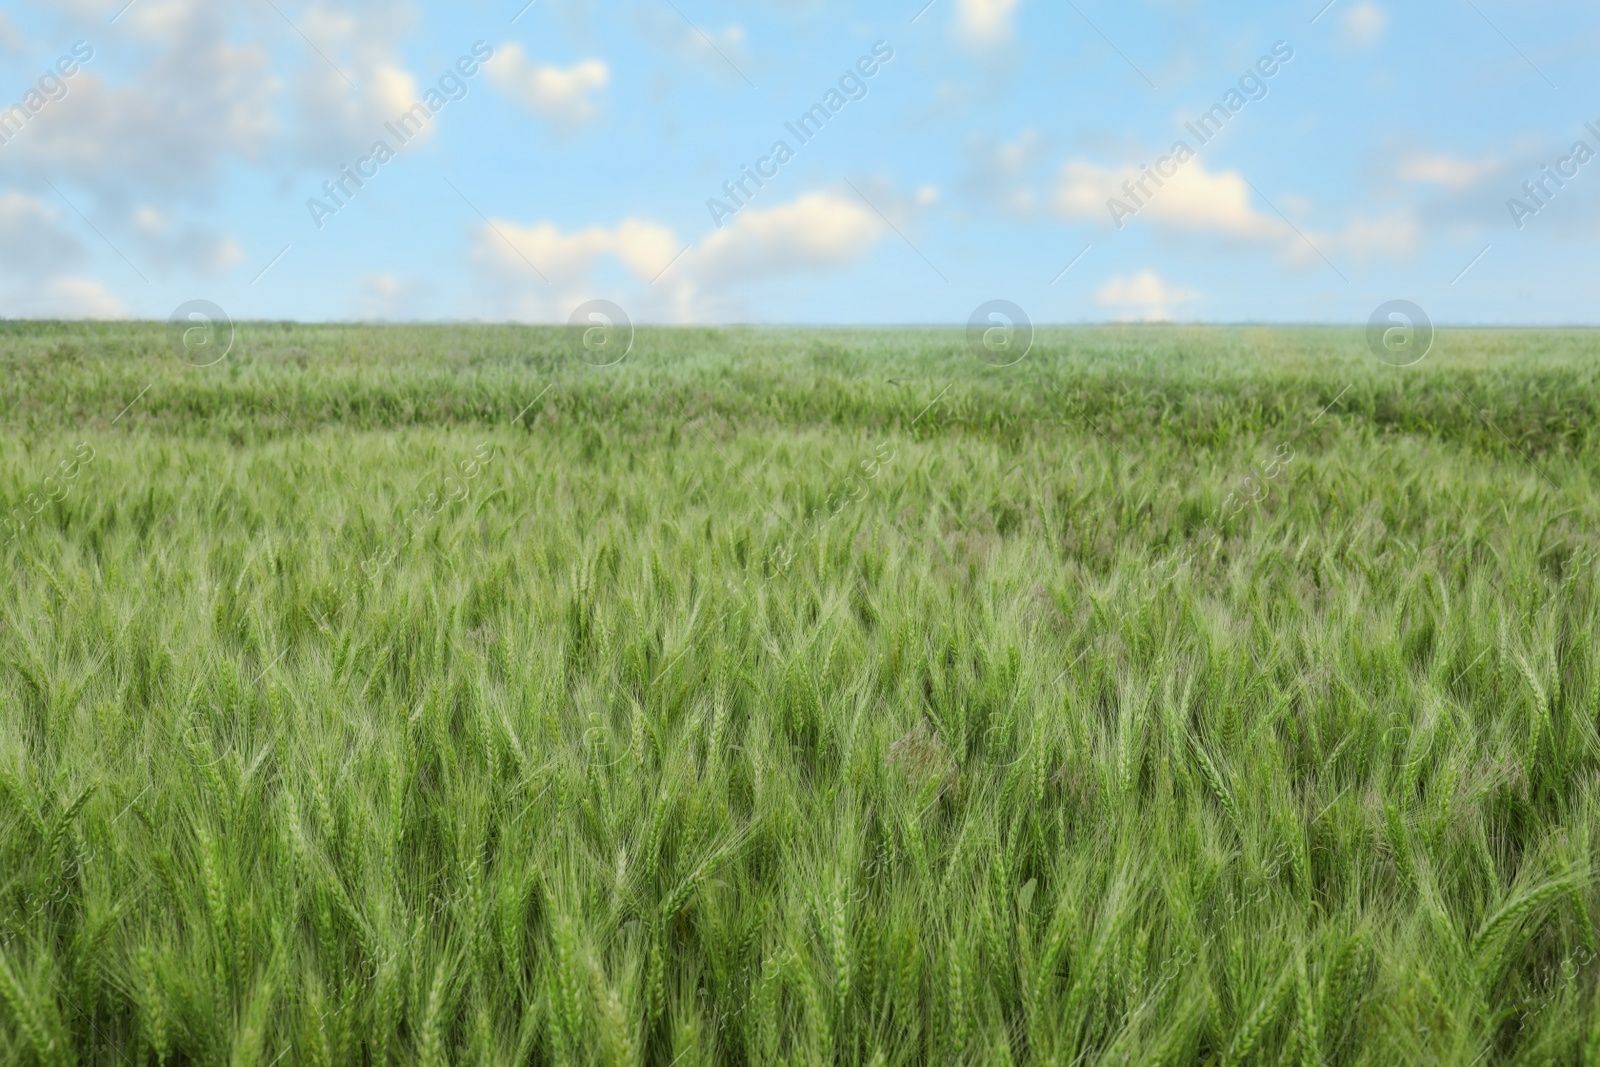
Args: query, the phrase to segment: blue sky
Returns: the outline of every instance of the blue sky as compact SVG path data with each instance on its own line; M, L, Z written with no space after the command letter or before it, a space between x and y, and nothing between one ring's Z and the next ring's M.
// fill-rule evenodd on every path
M1362 323L1385 300L1413 299L1441 324L1597 322L1600 161L1573 151L1579 140L1600 154L1600 12L1590 3L1493 0L1322 0L1268 5L1167 0L942 0L887 3L550 0L446 3L165 0L23 0L0 13L0 108L21 106L0 149L0 317L164 317L183 301L209 298L238 319L563 321L583 300L613 299L640 322L961 323L984 300L1011 299L1039 323L1138 320ZM804 143L787 127L816 104L827 121ZM404 144L388 128L420 102L419 133ZM731 198L722 187L758 165L772 176ZM334 198L323 191L348 165L370 175ZM1217 134L1204 143L1188 128L1212 107ZM380 140L396 153L380 166L371 153Z

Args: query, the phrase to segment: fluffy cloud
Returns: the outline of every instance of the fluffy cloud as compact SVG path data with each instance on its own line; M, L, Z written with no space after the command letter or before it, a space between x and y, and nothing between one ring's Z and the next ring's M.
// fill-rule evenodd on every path
M416 78L403 64L399 56L412 22L409 9L391 4L342 4L337 8L314 6L303 12L294 27L305 39L305 61L297 66L292 76L291 93L295 106L300 160L322 168L346 162L352 149L367 147L382 131L382 126L411 108L423 91ZM425 124L419 136L430 137L434 123Z
M626 219L613 228L597 226L567 233L547 222L524 226L500 219L480 231L476 255L478 266L515 275L538 273L559 287L585 280L597 260L604 256L616 257L637 278L648 281L664 268L681 248L671 229L639 219Z
M1108 280L1095 294L1095 302L1102 306L1131 311L1130 317L1143 321L1171 321L1171 308L1175 304L1198 299L1199 293L1170 285L1152 270L1145 270L1129 277L1115 276Z
M128 317L127 306L98 280L76 277L60 277L48 282L45 291L45 304L63 317L99 319L119 319Z
M221 5L205 0L143 0L125 8L126 0L62 0L52 5L68 24L60 33L65 41L75 32L93 44L96 53L67 81L67 94L39 113L0 153L0 184L48 198L46 180L54 182L119 246L149 268L176 268L212 276L237 264L244 254L232 238L176 219L211 208L230 166L334 166L371 142L387 120L409 107L420 89L400 57L414 20L408 0L315 0L309 8ZM65 270L70 239L46 234L20 243L1 236L8 265L43 257ZM81 279L60 276L61 292L29 299L79 302L94 313L120 313ZM0 24L0 49L10 29Z
M1477 184L1480 180L1498 173L1503 169L1502 163L1496 159L1473 160L1462 159L1445 154L1434 154L1417 152L1401 161L1398 171L1401 178L1418 183L1438 185L1453 190L1462 190Z
M120 319L129 317L126 305L98 280L75 276L59 276L39 284L31 284L0 296L0 317L76 319Z
M127 0L67 0L61 3L99 53L69 80L69 95L40 114L0 158L0 177L13 179L41 173L93 189L106 200L170 203L209 196L219 171L231 161L293 163L334 168L381 134L383 124L411 107L423 88L402 57L417 14L408 0L343 0L296 10L288 5L221 5L205 0L138 0L110 27L106 25ZM111 55L131 63L113 67Z
M108 199L127 195L132 189L169 199L209 187L220 162L229 156L257 157L278 124L270 106L273 86L267 52L255 47L237 47L221 39L222 27L202 17L179 36L191 44L183 54L165 53L155 58L129 81L113 87L103 80L93 60L68 81L68 95L39 114L7 147L0 161L0 173L16 181L43 175L89 187Z
M512 42L501 46L484 67L492 83L508 98L561 129L570 130L594 120L600 111L591 95L605 89L609 82L609 67L600 60L585 60L567 69L537 65L530 60L520 44Z
M655 314L667 318L681 317L668 303L669 286L655 291L649 285L684 247L670 228L643 219L629 218L612 227L594 226L568 232L546 221L525 225L501 218L475 228L473 258L481 292L501 315L522 321L563 322L576 304L599 295L614 299L640 314ZM598 292L594 276L603 260L620 264L634 283L626 288Z
M748 208L696 245L687 245L669 228L643 219L625 219L614 227L596 226L567 232L545 221L527 226L500 219L477 229L474 256L481 280L517 318L559 322L580 301L594 296L594 277L604 259L621 264L635 284L625 293L613 292L611 296L642 316L684 320L720 317L733 304L729 292L742 285L797 273L843 269L859 261L888 230L883 220L858 199L835 193L813 193L766 209ZM929 194L920 191L910 196L911 203L926 204Z
M989 48L1008 43L1014 34L1013 19L1018 0L958 0L957 9L958 31L962 40L972 46L979 48Z
M1063 218L1109 222L1113 219L1107 202L1114 199L1137 210L1136 218L1149 220L1160 228L1180 231L1217 233L1236 240L1278 242L1293 234L1282 220L1256 211L1252 205L1253 193L1247 181L1235 171L1209 173L1200 159L1180 165L1175 176L1163 179L1163 186L1147 180L1148 199L1135 184L1145 177L1137 167L1108 168L1074 160L1064 165L1054 195L1054 208ZM1145 202L1140 208L1134 195Z
M884 233L884 221L859 199L828 193L814 193L766 210L746 209L730 226L713 232L700 246L685 257L688 274L702 284L714 287L769 278L799 271L836 269L858 260Z
M1361 263L1374 260L1405 261L1416 255L1422 230L1411 212L1399 212L1375 219L1357 214L1340 229L1318 230L1306 222L1293 227L1278 215L1255 209L1256 194L1244 177L1235 171L1208 172L1201 160L1189 160L1159 187L1148 179L1142 189L1136 183L1145 175L1136 167L1107 168L1077 160L1063 166L1053 203L1061 218L1112 223L1109 199L1136 209L1133 216L1119 216L1125 226L1147 223L1168 234L1212 235L1231 242L1276 247L1284 263L1298 267L1321 266L1323 256L1346 256ZM1312 205L1286 194L1280 202L1295 214L1309 214Z

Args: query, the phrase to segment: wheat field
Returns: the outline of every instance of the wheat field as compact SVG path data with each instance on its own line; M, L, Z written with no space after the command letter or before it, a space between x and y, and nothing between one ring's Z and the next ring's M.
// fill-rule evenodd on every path
M158 324L3 323L0 411L0 1062L8 1064L1599 1064L1600 592L1596 580L1600 335L1581 331L1444 331L1428 360L1402 371L1376 361L1357 330L1145 327L1041 330L1026 361L986 367L951 329L641 329L626 360L600 369L574 359L563 331L533 328L240 325L232 352L214 367L186 366Z

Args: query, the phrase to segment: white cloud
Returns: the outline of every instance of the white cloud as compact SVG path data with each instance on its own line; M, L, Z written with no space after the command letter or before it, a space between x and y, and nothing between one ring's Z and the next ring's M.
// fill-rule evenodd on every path
M244 257L238 241L189 219L204 220L231 167L241 163L258 171L267 166L281 172L308 164L326 174L360 154L427 89L407 70L403 59L417 11L408 0L313 0L310 7L285 9L292 28L273 8L216 4L208 0L138 0L109 28L83 33L95 52L67 82L67 95L41 111L0 153L0 188L42 189L46 178L57 183L104 230L108 239L147 269L180 268L211 276L236 266ZM104 28L126 0L59 0L69 17ZM59 241L25 243L26 249L63 247ZM27 260L13 251L4 262L14 265ZM0 24L0 48L8 29Z
M1013 19L1018 0L957 0L958 33L963 41L976 48L990 48L1010 42L1014 32Z
M597 260L603 256L615 257L637 278L648 281L660 272L682 248L669 228L643 220L629 218L612 228L593 226L580 231L564 232L548 221L526 226L498 219L492 227L479 232L478 260L481 266L531 275L535 269L557 287L583 282Z
M1504 165L1496 159L1472 160L1462 159L1445 154L1434 154L1419 152L1406 157L1400 164L1399 173L1402 178L1414 182L1439 185L1456 190L1468 188L1484 178L1499 173Z
M568 232L547 221L524 225L501 218L475 229L473 258L483 294L502 316L522 321L564 322L573 308L583 301L600 296L622 303L636 314L654 313L669 318L687 317L669 305L670 285L654 291L649 285L684 247L670 228L643 219L627 218L612 227L596 226ZM626 290L597 291L594 275L603 259L618 263L635 282Z
M1382 39L1389 24L1389 15L1385 9L1371 0L1362 0L1346 9L1341 18L1342 40L1349 47L1369 49L1377 45Z
M121 319L129 317L126 305L99 280L74 276L60 276L49 280L40 285L31 285L0 298L0 315L22 318L93 319Z
M46 287L46 300L61 308L63 314L75 318L108 319L126 318L128 314L126 305L102 283L98 280L76 277L60 277L52 280Z
M1256 194L1243 176L1234 171L1208 172L1200 160L1189 160L1159 187L1134 165L1113 168L1077 161L1065 164L1053 198L1057 213L1064 218L1113 223L1108 201L1115 200L1136 211L1132 216L1118 211L1123 226L1148 224L1167 234L1213 235L1239 243L1276 247L1285 263L1302 268L1322 264L1318 251L1327 256L1346 255L1360 262L1377 259L1406 260L1415 255L1421 237L1420 226L1409 212L1378 218L1356 216L1341 229L1319 232L1306 222L1295 228L1276 215L1255 209ZM1279 204L1300 217L1311 212L1312 204L1290 192L1279 195Z
M90 189L125 213L131 200L167 204L209 196L223 167L232 160L334 168L363 151L428 88L407 69L403 57L417 12L409 0L358 0L285 11L293 28L269 6L223 5L206 0L138 0L109 29L87 36L96 53L68 83L68 96L39 114L0 157L0 177L65 178ZM62 0L74 15L101 27L125 5L125 0ZM137 58L133 65L112 67L113 54Z
M479 263L497 269L529 274L530 265L559 287L582 281L602 256L615 257L637 280L649 283L671 264L679 285L688 280L698 287L748 282L805 270L832 269L854 261L881 236L885 224L861 202L830 193L814 193L768 209L747 208L724 228L715 231L673 263L683 246L670 228L641 219L626 219L613 228L598 226L567 232L546 221L526 227L500 219L479 234Z
M830 193L811 193L789 203L764 210L749 208L739 214L732 224L709 235L699 247L685 256L687 273L704 285L717 286L763 279L801 271L834 269L858 260L885 231L884 222L860 200Z
M567 232L548 222L525 225L499 219L476 230L474 257L481 280L513 318L562 322L575 305L598 295L594 279L603 260L618 262L633 279L632 289L608 295L637 315L694 322L723 318L734 305L730 293L741 285L803 272L839 270L858 262L887 231L884 221L859 200L832 193L812 193L767 209L746 208L724 227L688 249L671 228L644 219L628 218L613 227L595 226Z
M404 66L400 55L413 19L408 8L397 4L341 5L337 8L314 6L301 13L295 24L311 45L302 44L305 59L293 74L292 93L297 113L301 159L318 166L335 166L349 160L352 150L363 150L384 134L383 124L394 121L413 107L427 88ZM435 123L423 122L418 137L430 137Z
M208 39L208 31L195 29L188 54L161 56L128 81L111 88L99 75L95 64L106 62L101 52L68 81L68 95L41 112L8 146L0 166L11 175L64 177L107 195L134 187L167 199L207 185L223 156L257 157L277 125L270 105L275 85L265 50Z
M1162 178L1159 187L1136 167L1108 168L1073 160L1063 166L1053 202L1059 215L1073 219L1113 221L1108 202L1114 199L1136 211L1133 219L1146 220L1163 229L1217 233L1234 239L1276 242L1293 232L1278 218L1256 211L1252 205L1253 193L1247 181L1235 171L1209 173L1200 159L1179 165L1175 176ZM1134 220L1119 212L1124 225L1132 225Z
M606 88L609 82L609 69L606 63L596 59L584 60L567 69L550 66L540 66L530 61L520 44L513 42L500 46L485 68L491 82L508 98L561 129L570 130L594 120L600 111L592 95Z
M1101 306L1134 310L1132 317L1142 321L1170 321L1172 305L1197 299L1200 294L1194 291L1171 286L1152 270L1145 270L1129 277L1115 276L1108 280L1095 294L1095 302Z

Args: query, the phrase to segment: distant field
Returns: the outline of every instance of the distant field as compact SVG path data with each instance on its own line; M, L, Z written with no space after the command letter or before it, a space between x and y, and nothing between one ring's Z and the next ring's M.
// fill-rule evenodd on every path
M274 1064L1600 1063L1600 428L1600 332L1444 331L1426 361L1402 371L1377 362L1356 329L1047 329L1016 367L986 367L954 330L642 330L620 365L586 367L555 329L243 325L221 364L187 367L159 325L0 323L0 1063Z

